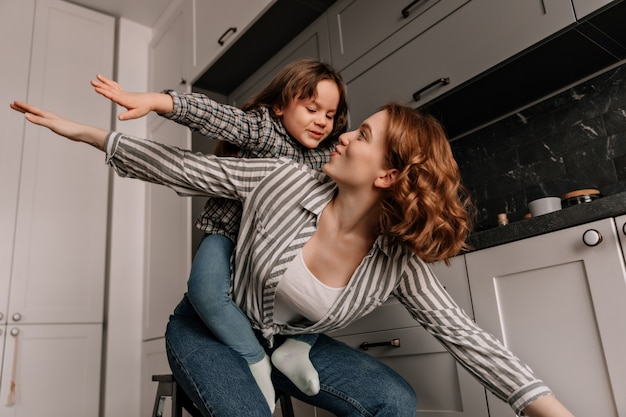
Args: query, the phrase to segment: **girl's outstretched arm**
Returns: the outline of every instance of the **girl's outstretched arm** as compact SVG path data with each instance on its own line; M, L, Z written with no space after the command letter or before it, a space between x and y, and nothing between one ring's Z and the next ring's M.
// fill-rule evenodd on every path
M174 107L172 98L169 94L161 93L145 93L127 92L116 82L101 75L97 75L97 79L90 82L96 92L109 99L115 103L127 109L127 111L122 113L118 116L119 120L127 120L136 119L144 116L153 111L160 114L164 114L172 112Z
M25 114L25 118L30 122L47 128L57 134L74 141L87 143L103 151L106 138L109 132L98 128L77 123L48 111L41 109L23 102L15 101L9 105L13 109Z

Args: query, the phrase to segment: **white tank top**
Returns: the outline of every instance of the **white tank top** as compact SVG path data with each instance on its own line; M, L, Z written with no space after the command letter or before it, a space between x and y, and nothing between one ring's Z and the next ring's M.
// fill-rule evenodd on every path
M288 266L283 277L277 287L274 308L274 321L278 324L292 323L304 318L312 322L318 322L329 310L342 293L345 287L336 288L327 286L316 278L305 265L301 249Z

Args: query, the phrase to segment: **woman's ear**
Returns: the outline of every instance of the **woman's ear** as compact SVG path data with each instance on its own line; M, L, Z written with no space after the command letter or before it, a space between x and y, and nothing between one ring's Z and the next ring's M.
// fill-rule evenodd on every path
M274 105L273 107L273 111L276 116L281 117L283 114L283 109L277 105Z
M391 187L395 180L398 174L398 170L393 168L391 169L386 169L382 175L376 178L374 185L379 188L383 188L385 189Z

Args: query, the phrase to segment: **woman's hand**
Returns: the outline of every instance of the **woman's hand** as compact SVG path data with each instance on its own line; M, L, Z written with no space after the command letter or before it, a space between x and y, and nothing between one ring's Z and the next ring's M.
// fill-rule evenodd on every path
M13 109L25 114L25 118L30 122L47 128L57 134L65 137L71 140L90 144L100 150L104 150L104 145L108 132L98 128L77 123L48 111L41 109L23 102L15 101L9 105Z
M170 94L158 93L141 93L127 92L116 82L101 75L97 75L97 80L92 80L91 83L95 91L119 105L127 109L127 111L122 113L118 116L119 120L127 120L136 119L144 116L153 111L162 114L170 113L173 109L173 102Z

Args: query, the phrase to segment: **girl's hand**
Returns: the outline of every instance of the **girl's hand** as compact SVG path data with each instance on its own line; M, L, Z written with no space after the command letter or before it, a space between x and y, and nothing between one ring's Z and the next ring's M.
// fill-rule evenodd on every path
M104 150L104 143L108 132L101 129L77 123L48 111L36 107L23 102L15 101L9 105L13 109L25 114L25 118L30 122L47 128L57 134L65 137L71 140L90 144L101 150Z
M95 91L119 105L127 109L127 111L122 113L118 116L119 120L127 120L136 119L144 116L153 111L163 114L173 111L173 103L171 98L168 94L156 93L141 93L127 92L116 82L101 75L97 75L97 80L92 80L91 83Z

